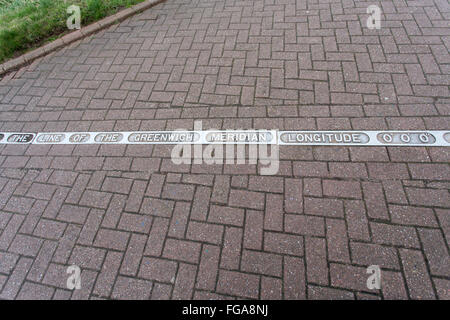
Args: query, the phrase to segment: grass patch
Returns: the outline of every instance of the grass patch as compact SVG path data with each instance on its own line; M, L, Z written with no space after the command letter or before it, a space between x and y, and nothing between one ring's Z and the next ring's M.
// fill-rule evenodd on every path
M36 47L50 39L67 31L66 21L69 16L66 11L70 5L78 5L81 10L81 22L82 26L92 23L117 12L123 8L129 7L146 0L71 0L67 1L63 0L0 0L0 63L10 58L17 56L30 49Z

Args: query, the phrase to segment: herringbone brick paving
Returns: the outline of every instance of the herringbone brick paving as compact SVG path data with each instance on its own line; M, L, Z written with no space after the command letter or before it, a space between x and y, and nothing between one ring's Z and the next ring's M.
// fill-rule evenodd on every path
M0 298L5 299L131 299L326 299L450 299L450 193L449 148L400 148L316 147L284 146L280 148L280 170L276 176L258 176L258 165L174 165L170 158L171 146L97 145L86 146L0 145ZM320 130L449 129L450 7L447 0L396 1L310 0L170 0L45 58L3 78L0 84L0 132L171 130L178 128L193 129L194 120L202 120L204 129L255 128L297 130ZM366 29L366 8L374 3L383 9L381 30ZM82 269L82 289L73 291L66 289L67 267L74 264ZM371 290L366 287L368 265L381 265L383 290Z

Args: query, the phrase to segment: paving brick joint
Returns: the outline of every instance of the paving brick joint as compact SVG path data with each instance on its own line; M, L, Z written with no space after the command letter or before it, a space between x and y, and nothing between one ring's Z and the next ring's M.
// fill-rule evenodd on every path
M260 175L261 164L173 164L170 145L70 145L0 144L0 299L450 299L450 176L448 147L283 146L280 150L280 168L275 176ZM40 59L0 79L0 132L110 132L194 130L194 121L202 120L203 130L258 129L289 131L449 131L450 6L447 0L395 1L313 0L168 0ZM367 9L372 4L382 9L381 29L366 28ZM381 290L367 288L367 267L373 264L381 267ZM73 264L81 269L81 290L69 290L67 268Z

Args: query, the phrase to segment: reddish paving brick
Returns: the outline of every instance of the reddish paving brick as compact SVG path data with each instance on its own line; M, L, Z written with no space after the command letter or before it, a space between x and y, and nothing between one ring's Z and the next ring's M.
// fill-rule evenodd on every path
M440 276L449 277L450 275L450 257L448 254L448 250L445 242L440 231L437 229L429 229L420 228L418 231L425 255L427 259L431 274Z
M170 298L171 293L172 289L172 286L164 284L154 283L153 290L152 288L151 300L169 300Z
M238 226L242 226L244 221L244 210L236 208L225 207L213 205L211 207L208 219L209 222L224 224Z
M160 256L162 252L165 238L168 229L169 223L168 219L160 218L158 217L154 219L150 233L147 241L147 245L145 251L145 255Z
M5 284L0 294L0 299L6 299L10 300L15 298L19 290L21 285L25 279L26 275L30 268L32 264L32 259L21 257L18 262L14 270Z
M132 171L153 172L158 171L159 167L160 167L161 159L138 158L133 158L131 166L131 171Z
M220 270L218 280L217 287L217 291L220 293L255 299L259 297L259 276L253 275L232 271Z
M243 250L241 260L241 270L245 272L255 273L260 274L271 276L281 276L282 266L282 257L278 255L267 253L247 250Z
M194 297L193 299L196 300L214 300L212 301L219 300L235 300L235 298L230 296L212 293L207 291L201 291L195 290Z
M321 216L332 217L344 217L343 201L335 199L317 198L313 198L305 197L305 213L308 214Z
M263 276L261 279L261 299L264 300L281 300L282 298L282 281L279 279L267 277Z
M380 300L381 298L380 296L372 294L365 293L359 292L357 292L356 295L356 300Z
M368 182L363 182L364 199L366 204L367 209L367 213L370 218L384 220L388 220L389 218L387 207L385 203L383 190L381 184Z
M162 196L164 198L176 200L186 200L188 201L193 199L194 193L194 188L195 187L186 185L170 184L166 184L163 189Z
M103 191L118 193L128 194L130 191L131 186L133 181L130 179L115 178L111 177L107 177L103 183L102 188Z
M205 221L207 217L208 213L208 208L211 195L211 188L201 186L197 188L195 193L194 200L192 205L192 209L191 218L197 220Z
M55 218L57 215L65 199L66 199L67 202L66 196L68 195L68 188L59 187L56 191L52 199L47 206L44 212L44 217L51 218Z
M404 249L399 249L401 259L404 273L408 289L411 299L435 299L435 294L432 285L431 280L426 269L425 261L423 256L420 251Z
M190 241L186 241L171 239L167 239L164 246L163 257L171 259L193 263L197 263L199 258L200 254L201 245L198 243Z
M364 203L362 201L354 200L350 200L345 202L345 206L346 218L348 234L351 239L366 240L370 240L369 227L368 220L366 216L366 211Z
M105 170L121 170L126 171L130 169L131 165L131 158L124 158L108 157L103 164L102 169Z
M374 242L377 243L391 245L402 246L406 247L419 248L420 246L417 234L414 228L410 227L392 225L380 223L370 223L370 227L372 232Z
M26 235L17 234L14 239L9 248L9 252L15 253L26 256L36 256L43 242L43 240L38 238Z
M221 243L224 230L223 226L204 223L193 221L189 223L186 236L187 239L215 244L219 244Z
M303 194L306 196L310 196L321 197L323 193L322 190L321 180L317 178L306 178L302 180L304 184L303 190Z
M430 189L414 188L405 188L410 204L415 205L424 206L443 207L447 207L450 200L450 193L446 190Z
M1 252L0 254L0 258L2 262L2 264L0 264L0 272L7 274L11 274L10 273L14 268L18 259L19 259L19 255L17 254L9 253L5 252Z
M335 198L352 198L361 199L362 195L360 186L358 182L347 181L323 180L323 195L328 196Z
M405 158L412 162L426 162L430 161L430 158L426 150L426 149L418 147L392 147L388 149L391 161L398 162L403 162ZM411 165L408 166L411 168Z
M243 190L236 190L232 189L230 192L229 204L232 206L248 208L253 209L264 209L264 195L263 193L247 191Z
M436 214L440 223L441 224L443 233L447 241L447 243L450 243L450 216L449 214L450 210L439 209L435 209Z
M197 273L197 266L181 263L178 271L177 276L173 290L172 299L179 300L185 300L192 299L196 273Z
M64 200L68 203L70 203L77 204L80 199L88 183L89 179L89 175L85 174L83 174L78 176L73 187L70 191L70 192L67 196L66 200Z
M34 235L38 237L50 239L57 240L62 236L66 227L66 223L64 223L56 221L44 219L40 219L34 230Z
M100 229L97 234L94 244L95 246L123 251L126 247L128 242L129 237L129 233L112 230L104 229Z
M391 300L404 300L408 299L408 296L406 288L404 284L405 282L403 277L400 272L395 272L383 270L381 280L382 291L384 299Z
M75 246L70 257L69 262L70 265L76 265L83 269L84 268L95 269L100 270L105 256L105 250L89 247Z
M168 236L176 238L184 238L185 236L188 222L189 212L190 208L188 203L182 202L177 202L173 213L172 218L170 223Z
M297 256L304 256L303 243L303 237L291 235L283 234L272 232L264 232L264 251L273 252L281 254L287 254Z
M218 272L219 261L220 255L220 248L216 246L209 245L205 245L202 250L201 258L199 266L199 273L201 276L197 278L196 288L201 289L214 291Z
M246 213L245 225L244 234L244 248L258 250L262 250L263 237L264 217L264 213L260 211L248 210Z
M144 192L148 182L142 181L137 180L133 182L133 185L128 197L125 209L128 211L134 212L138 212L143 199Z
M399 269L400 267L397 255L397 251L393 248L374 244L369 244L357 242L350 242L350 251L351 249L352 262L356 264L365 266L376 265L380 266L380 268L395 269Z
M328 270L326 252L326 243L325 239L318 238L306 237L305 240L306 262L306 271L307 279L308 283L314 283L324 285L328 285L329 282L328 277Z
M368 163L369 177L376 179L384 180L397 179L410 179L409 174L407 168L405 164L389 163Z
M302 181L299 179L285 179L285 199L284 201L285 211L289 213L303 213L303 204Z
M19 232L24 233L32 233L42 214L43 213L48 202L43 200L39 200L35 202L34 203L20 229L19 228Z
M289 233L304 235L319 236L325 236L325 223L324 218L320 217L299 215L285 215L285 226L284 230Z
M363 163L347 163L337 162L333 162L329 164L330 175L334 177L345 178L367 178L368 176L365 164Z
M69 224L65 231L64 235L60 240L58 244L58 248L53 256L52 261L59 263L67 263L72 249L73 248L78 237L80 233L81 229L80 227L70 224Z
M109 203L111 197L110 193L101 192L90 190L86 190L83 195L79 203L84 206L106 209Z
M299 177L323 177L328 176L329 172L328 173L327 163L325 162L311 162L304 161L300 162L293 162L293 172L294 176Z
M355 300L354 293L349 291L338 289L309 285L308 288L308 298L312 300Z
M8 224L9 220L13 214L12 213L2 212L0 214L0 229L3 230L6 226Z
M213 185L214 175L202 174L190 175L192 174L184 174L183 177L183 183L187 183L200 185L205 186L211 186Z
M444 164L408 164L409 168L411 172L411 177L414 179L437 180L450 180L450 170L448 165Z
M374 147L370 148L362 147L351 147L350 149L349 147L351 159L352 161L356 161L375 162L389 161L389 157L387 151L385 147Z
M388 180L382 182L383 188L385 192L386 201L389 203L403 204L407 204L408 203L405 192L403 188L402 182L397 180Z
M283 193L283 179L281 178L276 177L260 176L251 176L249 180L249 190L266 192L277 193Z
M177 263L173 261L166 260L154 258L148 258L144 257L141 264L140 269L138 276L142 278L161 282L172 283L176 280L175 279L177 270Z
M306 298L306 286L304 260L300 258L286 256L284 257L283 274L283 289L284 299L289 300L297 300Z
M156 174L152 174L145 195L155 197L159 197L161 194L163 186L165 179L165 175Z
M119 222L125 203L126 196L124 195L114 194L110 202L104 218L101 225L104 227L115 228Z
M220 268L233 269L238 269L240 262L240 256L242 244L242 229L231 227L226 228L223 245L220 263Z
M230 186L230 180L231 180L229 176L216 176L215 179L213 190L213 192L211 196L211 201L214 202L220 203L224 203L224 204L228 202L228 197Z
M169 200L163 200L151 198L144 198L144 200L141 207L141 212L145 214L148 214L156 216L165 217L170 217L172 213L174 206L174 202Z
M144 235L132 234L127 247L120 271L121 274L126 275L135 276L139 268L139 267L145 246L147 238L148 237Z
M450 298L450 281L445 279L434 278L433 280L437 293L439 299L442 300L449 300Z
M149 232L152 220L152 217L151 217L144 215L135 214L123 213L118 224L117 228L121 230L129 231L134 232L147 233Z
M51 200L54 193L57 187L55 186L45 184L37 183L33 183L31 187L27 192L27 196L32 197L38 199Z
M89 212L89 208L82 207L70 205L63 205L57 218L60 220L75 223L82 224L84 223Z
M330 272L331 286L351 290L363 291L370 292L375 292L378 290L371 290L366 287L367 282L368 274L366 274L366 267L358 267L349 265L337 264L332 263L330 266Z
M313 148L314 158L319 161L348 161L349 159L348 150L345 148L335 147L331 147L327 146L325 147L321 146L319 147L315 147Z
M104 157L80 157L80 158L75 169L78 171L89 170L99 170L101 169L104 162Z
M108 251L101 271L98 276L93 293L100 296L108 297L110 294L113 287L116 276L118 272L123 254L119 252L112 251Z
M29 198L17 197L11 197L10 199L4 208L5 212L6 211L25 214L28 213L32 206L35 200Z
M152 286L152 282L144 280L130 278L119 276L116 281L111 297L114 299L139 300L144 300L149 298L151 292Z
M405 206L389 205L389 211L392 218L391 221L395 223L406 225L426 226L433 227L437 227L437 222L434 214L432 209L428 208L419 207Z
M38 284L29 282L25 282L20 291L16 299L19 300L50 300L54 293L55 289L47 286L45 286Z
M266 201L267 202L264 220L264 229L271 230L282 231L283 227L283 197L280 195L268 194Z
M348 244L348 239L346 229L345 221L336 219L326 219L326 227L328 255L328 259L332 261L344 262L349 262L350 260Z
M90 296L95 283L96 278L98 273L96 272L84 269L81 272L82 283L85 285L80 288L82 289L74 291L71 297L71 300L88 300Z

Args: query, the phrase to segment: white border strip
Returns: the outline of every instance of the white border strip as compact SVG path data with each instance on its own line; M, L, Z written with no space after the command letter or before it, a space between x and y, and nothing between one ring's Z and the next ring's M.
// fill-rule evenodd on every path
M43 144L50 145L113 144L226 144L265 144L319 146L434 146L444 147L450 146L450 131L349 131L288 131L266 130L216 130L194 131L175 131L146 131L124 132L55 132L33 133L0 133L0 144L32 144L36 145Z

